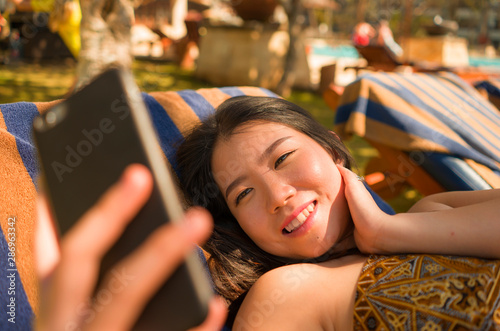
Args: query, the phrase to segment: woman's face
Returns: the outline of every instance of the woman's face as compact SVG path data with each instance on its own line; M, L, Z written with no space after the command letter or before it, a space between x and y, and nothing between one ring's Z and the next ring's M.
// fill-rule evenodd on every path
M215 146L212 163L214 177L231 211L246 234L264 251L278 256L301 259L318 257L332 247L343 233L350 220L349 212L344 193L344 183L331 155L314 140L306 135L287 126L270 122L252 122L238 128L229 139L220 139Z

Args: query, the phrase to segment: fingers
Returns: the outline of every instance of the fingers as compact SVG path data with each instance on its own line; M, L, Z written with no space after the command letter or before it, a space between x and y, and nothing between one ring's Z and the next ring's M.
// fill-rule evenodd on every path
M380 241L384 238L380 235L388 219L386 214L380 210L370 193L363 184L353 172L343 167L337 166L344 180L345 184L345 194L349 207L350 211L355 227L354 235L357 247L364 253L375 253L379 252L380 246Z
M363 219L368 219L374 216L373 212L379 212L380 209L367 189L364 184L356 174L343 166L337 165L338 168L345 182L345 195L349 205L350 210L356 225L360 225L355 221Z
M225 304L221 298L215 297L211 302L209 308L209 313L205 321L199 326L189 330L192 331L211 331L209 330L217 331L221 330L224 324L226 318L227 312L227 308Z
M364 184L356 174L350 170L340 165L337 165L338 169L344 180L346 187L345 191L346 197L348 201L358 199L361 197L364 198L371 197L370 193L367 190Z
M96 205L85 214L82 218L65 236L61 244L62 248L64 252L69 252L74 258L76 254L83 254L85 258L93 260L101 257L112 245L118 238L126 226L145 203L151 192L153 183L151 175L147 168L141 165L135 164L126 168L118 183L112 186L103 196ZM88 245L90 237L93 245Z
M194 248L194 242L202 242L210 235L212 228L212 220L210 215L206 210L194 209L186 213L185 220L179 225L168 224L154 232L144 244L116 266L108 276L103 285L97 293L97 298L100 292L106 291L111 295L110 304L95 306L94 309L99 312L91 322L93 328L107 330L121 330L131 328L139 316L147 302L173 272L190 251ZM96 304L100 305L97 299Z
M59 261L60 255L56 232L53 221L51 217L45 197L40 194L37 199L37 218L35 234L35 243L34 250L36 267L36 271L39 279L45 279L53 270Z
M138 164L126 169L120 181L108 190L94 207L85 214L82 218L66 235L61 242L60 256L55 255L50 264L51 268L56 267L53 273L48 277L50 268L46 267L43 275L47 280L47 286L42 289L43 302L36 325L42 330L87 329L124 330L132 327L148 301L194 247L194 243L200 243L205 240L211 232L213 224L210 214L203 209L194 209L186 213L184 221L178 224L168 224L158 229L138 248L114 267L106 276L92 301L90 299L94 290L101 259L119 237L128 223L142 206L149 196L152 188L152 179L148 170ZM46 202L40 197L39 207L40 235L45 237L49 233L50 240L40 241L39 251L44 251L43 243L52 242L57 253L57 241ZM200 330L219 329L224 321L226 308L224 304L216 300L211 303L209 315Z
M152 189L152 178L147 168L141 165L132 165L125 170L119 182L111 187L93 208L89 210L75 226L62 238L60 261L50 280L44 296L44 302L41 315L46 319L44 324L50 326L46 329L67 329L68 325L77 324L86 308L84 304L94 289L101 258L118 238L128 223L142 206L147 199Z

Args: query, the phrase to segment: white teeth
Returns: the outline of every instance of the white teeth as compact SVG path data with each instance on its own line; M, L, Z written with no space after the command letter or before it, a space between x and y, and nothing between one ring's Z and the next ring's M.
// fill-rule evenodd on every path
M285 228L288 232L292 232L293 231L302 225L310 214L314 209L314 203L311 203L310 205L305 208L304 209L297 217L288 224Z
M306 210L305 210L300 214L298 215L296 219L301 223L303 223L309 214L310 213ZM306 214L308 215L305 215Z

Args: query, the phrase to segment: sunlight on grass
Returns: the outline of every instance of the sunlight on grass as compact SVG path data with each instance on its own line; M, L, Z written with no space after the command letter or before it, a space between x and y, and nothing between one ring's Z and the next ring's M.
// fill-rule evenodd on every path
M324 126L331 130L333 129L334 113L326 104L321 97L317 94L311 92L305 91L293 91L291 95L288 100L300 106L310 112L313 117L320 123Z
M401 212L405 212L413 205L422 198L421 194L416 190L412 188L407 188L398 197L391 199L387 201L393 208L397 213Z
M145 92L177 90L206 88L214 86L196 79L195 80L193 71L180 69L174 63L138 61L135 61L133 67L134 77L141 90Z
M369 160L374 157L378 156L378 152L362 138L358 136L353 136L348 140L344 142L349 149L351 153L356 161L356 165L358 168L360 175L364 175L363 170Z
M13 97L14 92L12 88L4 86L0 86L0 96L2 96L2 98L9 98ZM2 102L0 103L4 103L6 102Z
M62 98L70 88L74 80L75 64L61 64L57 65L51 64L44 65L36 64L27 64L15 63L17 64L1 66L0 75L0 103L7 103L23 101L49 101Z

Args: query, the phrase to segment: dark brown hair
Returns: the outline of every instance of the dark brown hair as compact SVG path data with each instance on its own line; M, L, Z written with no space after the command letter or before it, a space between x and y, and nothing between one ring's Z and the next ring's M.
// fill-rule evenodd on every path
M231 213L214 179L211 167L211 160L215 144L220 139L227 139L243 124L262 121L273 122L285 125L309 136L321 145L332 157L336 161L342 160L346 168L351 168L353 161L346 147L335 135L313 119L309 113L300 107L282 98L242 96L228 99L217 108L216 112L207 118L188 135L178 149L177 156L181 187L188 204L202 206L206 208L212 213L215 225L213 234L203 247L210 255L208 264L217 292L227 300L231 302L251 287L261 275L274 268L299 261L272 255L262 250L247 236ZM325 257L319 257L316 262Z

